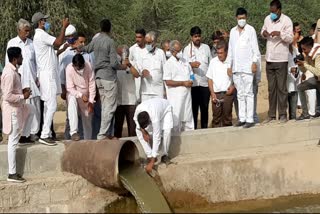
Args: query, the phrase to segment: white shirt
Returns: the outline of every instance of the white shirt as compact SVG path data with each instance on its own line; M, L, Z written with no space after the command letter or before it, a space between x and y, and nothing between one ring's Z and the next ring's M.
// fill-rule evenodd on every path
M174 56L171 56L165 64L164 67L164 71L163 80L183 81L186 81L190 80L190 76L192 73L192 69L189 63L184 59L177 60ZM168 89L173 93L183 93L189 89L184 86L172 87L167 86Z
M130 71L130 69L126 69L128 70L117 70L117 75L119 87L118 100L118 104L121 105L136 105L137 101L136 94L135 78ZM118 60L121 61L121 58L118 54Z
M232 82L230 77L229 77L227 73L228 65L226 61L225 62L221 62L217 56L210 61L210 64L208 69L207 76L209 79L213 80L213 88L215 93L220 92L226 92L231 85Z
M129 60L131 64L135 67L136 67L137 63L142 60L142 58L145 54L149 53L148 52L144 46L144 48L140 48L138 44L135 44L129 48Z
M56 54L54 48L53 44L56 38L50 35L42 29L38 28L35 31L34 39L33 43L35 48L36 60L38 72L40 84L41 99L45 101L61 93L61 88L59 75L58 68L58 59Z
M242 73L252 73L251 67L253 63L259 64L258 63L260 57L260 53L258 44L257 39L257 35L255 30L251 25L246 24L241 33L238 26L234 27L230 32L229 47L228 55L227 59L228 67L232 69L233 73L241 72Z
M210 49L208 45L201 43L199 48L195 46L191 43L190 42L189 45L184 48L183 54L183 58L185 58L189 63L197 61L201 63L199 67L200 68L193 68L193 70L195 77L195 81L193 82L193 86L197 86L208 87L208 81L206 76L209 64L212 57Z
M33 45L33 41L30 39L28 37L24 43L19 36L17 36L9 41L7 45L7 49L11 47L17 47L21 48L22 51L23 61L22 65L19 67L18 71L21 76L22 89L23 88L29 88L33 91L31 97L36 97L40 96L40 92L39 89L36 84L37 74L36 60L34 47ZM6 52L6 64L10 63Z
M141 79L141 94L148 95L156 95L160 97L163 97L164 92L163 77L163 67L166 61L166 58L164 53L161 49L155 48L155 51L151 53L149 52L143 55L137 66L140 73L140 75L142 75L142 71L145 69L149 71L150 72L150 76L145 78L143 76Z
M288 68L287 85L288 93L297 91L297 85L299 84L299 80L301 76L301 72L299 70L298 66L294 63L294 59L296 56L296 54L294 50L292 54L289 51L288 62ZM297 68L299 73L297 77L291 73L291 68Z
M63 54L59 62L59 72L60 80L62 85L66 85L66 75L65 70L67 66L71 63L73 58L77 53L75 50L71 50L71 49L69 46L63 53ZM81 53L85 60L85 61L89 63L92 69L93 61L91 58L91 55L87 53Z
M146 111L148 114L150 118L151 122L151 127L149 127L150 125L146 128L148 131L152 129L152 133L153 139L152 141L154 145L156 145L154 144L160 145L161 141L161 131L164 130L169 129L173 127L173 124L165 124L164 125L163 120L165 116L168 112L172 111L172 107L168 101L164 99L160 98L154 98L145 101L138 105L137 107L133 118L136 124L136 130L137 136L140 142L148 143L143 140L143 137L142 133L140 130L140 126L137 118L140 112ZM146 151L148 156L157 157L158 153L159 152L154 149L151 150L153 151ZM154 147L152 148L156 148L156 146L152 146Z

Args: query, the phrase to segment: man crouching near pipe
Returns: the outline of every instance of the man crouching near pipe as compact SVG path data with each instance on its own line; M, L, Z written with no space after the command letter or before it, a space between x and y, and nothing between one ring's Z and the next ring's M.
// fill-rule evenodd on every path
M171 162L168 156L168 152L170 144L171 138L171 131L173 127L172 107L167 100L160 98L154 98L143 102L137 106L134 117L134 120L136 124L136 130L137 136L145 152L148 159L148 163L145 168L146 172L150 173L154 166L157 161L157 156L161 157L161 162L168 164ZM163 136L162 147L162 152L159 151L161 142L161 136Z

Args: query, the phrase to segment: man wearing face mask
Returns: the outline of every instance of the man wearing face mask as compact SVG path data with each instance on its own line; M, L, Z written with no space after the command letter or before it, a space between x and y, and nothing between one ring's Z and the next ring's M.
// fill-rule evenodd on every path
M193 86L191 90L192 101L192 105L195 129L197 129L198 117L198 112L200 107L201 117L201 128L208 128L208 110L209 106L210 94L208 86L208 80L206 76L210 61L212 58L209 46L205 44L201 43L201 29L197 26L191 28L190 32L191 40L190 44L184 48L183 54L183 58L185 58L190 64L192 68L194 73L194 77Z
M96 93L95 76L93 71L89 63L85 61L84 57L80 54L76 54L72 60L72 64L69 64L66 69L66 84L68 104L68 115L70 126L70 131L71 139L75 141L80 140L80 136L78 132L78 126L79 124L78 117L80 114L82 123L84 135L84 139L87 140L91 139L92 135L92 126L93 106Z
M37 71L35 53L33 44L32 40L28 38L30 34L31 28L31 24L27 21L23 19L20 19L17 24L18 36L10 40L7 45L7 51L11 47L19 47L22 51L22 55L24 59L21 66L18 66L18 72L21 76L22 89L29 89L33 92L29 99L26 100L26 103L30 104L35 108L34 116L32 121L31 130L30 136L21 136L19 143L33 143L39 139L37 135L36 135L39 130L40 126L40 92L38 86ZM8 55L6 55L6 65L10 63L9 60Z
M236 126L242 126L245 128L251 128L254 124L254 102L253 83L255 74L258 69L258 64L260 56L256 32L254 28L250 25L246 23L247 17L247 11L243 8L238 8L236 12L236 16L238 25L232 29L230 33L229 46L228 56L227 61L229 71L229 75L232 76L235 87L237 90L237 97L239 105L239 120L236 124Z
M149 31L145 37L146 47L147 53L142 57L136 68L137 68L141 77L141 101L143 102L149 99L157 97L164 98L163 72L163 68L165 61L166 63L166 58L164 52L160 49L156 47L157 39L157 35L154 31Z
M194 124L192 112L191 89L193 83L190 79L190 77L193 73L190 65L182 56L182 50L181 43L176 40L172 40L169 45L172 55L164 65L164 74L163 79L166 84L167 98L173 108L173 122L174 132L177 133L188 130L194 130Z
M115 137L120 138L122 137L122 135L124 120L126 119L128 131L128 136L136 136L135 129L135 124L133 120L134 113L136 108L137 100L136 95L135 76L129 71L135 68L131 66L131 69L127 68L126 70L117 70L117 76L119 83L118 101L118 105L117 109L115 113L115 124L114 129ZM124 52L128 49L126 45L117 47L117 55L118 61L122 62L125 60L123 52Z
M281 124L287 121L287 98L288 94L286 85L287 81L287 70L288 64L289 46L293 40L293 31L292 33L293 25L291 19L287 16L281 13L282 6L280 0L273 0L270 4L270 10L271 14L266 17L261 32L262 37L267 40L266 61L266 69L268 84L269 101L269 105L268 118L262 123L268 123L276 120L276 110L278 105L278 113Z
M171 51L170 50L170 40L165 40L165 41L161 43L161 47L164 52L165 52L166 57L167 61L172 55Z
M62 24L62 28L58 37L56 38L48 34L48 32L50 29L50 25L46 20L50 17L47 15L45 15L40 12L36 12L32 17L32 21L36 28L34 38L34 45L40 85L41 100L45 101L44 102L43 121L43 126L39 142L49 146L56 145L56 142L52 138L52 134L50 128L53 120L54 114L57 108L57 102L56 95L61 94L61 87L58 68L58 60L54 49L58 49L62 45L64 41L65 31L69 24L68 18L63 19Z
M69 49L70 49L70 45L74 44L75 40L76 40L75 35L77 33L76 28L72 25L70 24L66 29L65 34L65 38L66 42L64 44L60 46L59 50L57 50L57 56L59 56L59 62L60 62L62 57L63 57L65 51Z
M142 28L140 29L136 29L135 33L135 37L136 43L129 48L129 60L132 65L137 66L138 63L147 52L146 48L145 47L145 39L146 33L144 29ZM140 103L141 101L141 78L139 77L137 78L135 78L136 92L137 103Z
M67 66L71 63L74 56L78 53L76 49L76 47L80 46L81 45L85 45L86 37L83 33L79 32L80 33L74 33L72 37L72 38L67 39L69 40L68 42L69 46L68 47L65 51L60 59L59 64L59 69L61 85L62 90L61 97L63 100L67 100L66 97L67 92L66 87L66 70ZM70 130L68 115L68 111L67 114L65 130L64 135L65 139L67 140L71 139L71 135L69 134ZM93 61L90 54L86 53L81 53L84 58L86 62L90 64L91 68L93 68ZM83 131L81 123L79 123L79 131L82 138L83 136ZM66 31L67 31L70 26L71 25L69 25ZM81 120L81 116L79 119Z

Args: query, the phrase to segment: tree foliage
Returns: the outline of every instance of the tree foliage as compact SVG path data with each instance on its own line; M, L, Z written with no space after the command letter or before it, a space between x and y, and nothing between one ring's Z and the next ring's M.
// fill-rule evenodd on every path
M120 44L126 44L131 45L134 41L134 30L138 27L142 27L147 30L154 30L160 33L160 40L169 39L178 39L185 45L189 40L189 32L191 27L197 25L202 29L205 42L210 42L210 36L216 30L222 29L229 30L236 25L235 16L235 12L238 7L245 7L249 13L248 22L255 27L259 35L265 16L269 14L269 4L270 0L175 0L177 1L166 0L69 0L0 0L0 21L0 50L0 61L3 61L6 45L9 39L16 36L16 23L21 17L30 21L33 14L38 11L51 15L50 21L52 25L52 34L57 35L60 31L62 18L68 15L72 24L76 26L77 30L86 33L90 39L99 29L99 21L104 18L109 18L113 25L113 38ZM293 22L298 22L302 25L305 35L311 26L319 17L318 9L320 6L320 1L316 0L283 0L283 13L287 14L291 18ZM265 42L259 38L261 49L264 50Z

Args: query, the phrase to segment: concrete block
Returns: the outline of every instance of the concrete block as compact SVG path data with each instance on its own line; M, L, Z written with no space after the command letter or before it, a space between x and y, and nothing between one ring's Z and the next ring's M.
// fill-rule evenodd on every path
M66 201L68 201L70 198L69 194L70 194L69 190L66 188L61 188L57 189L52 189L51 192L50 197L51 195L51 203L61 202Z
M60 160L62 156L64 149L64 143L60 143L56 146L51 147L39 144L27 146L18 146L16 158L17 158L17 172L26 176L31 176L35 174L44 173L50 173L54 175L58 172L61 172L61 165ZM6 179L8 172L7 149L7 145L0 145L0 180Z

